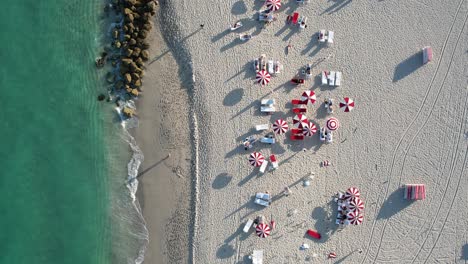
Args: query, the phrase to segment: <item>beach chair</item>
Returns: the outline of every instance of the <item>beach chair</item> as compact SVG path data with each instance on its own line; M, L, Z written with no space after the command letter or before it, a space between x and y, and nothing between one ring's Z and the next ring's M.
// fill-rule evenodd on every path
M274 67L274 63L273 60L268 60L268 61L267 65L268 73L273 74L275 73Z
M320 30L319 33L319 37L318 35L319 42L325 42L327 38L326 35L326 31L324 30Z
M253 250L253 254L248 257L252 260L252 264L263 264L263 250Z
M312 237L316 239L320 239L321 237L321 235L315 230L309 229L308 231L307 229L307 234Z
M261 106L261 110L260 108L261 112L262 112L270 114L276 111L275 107L265 106Z
M267 169L268 161L265 160L261 165L259 170L261 173L265 173L266 167Z
M341 84L342 76L342 72L336 72L335 84L336 86L340 86Z
M275 155L271 155L270 157L270 161L272 165L273 169L277 169L278 167L278 162Z
M306 28L307 18L308 17L302 16L298 21L300 29L304 29Z
M321 129L320 127L320 134L319 132L320 141L324 142L326 140L325 129L323 126Z
M298 113L305 113L307 112L307 108L293 108L293 112L297 114Z
M298 12L294 12L292 16L291 21L293 24L297 24L298 22L299 14Z
M292 105L303 105L307 103L298 99L292 99L291 101Z
M283 69L283 65L278 61L275 61L274 68L274 73L276 74L280 73Z
M335 76L336 78L335 74L336 75L335 71L330 71L328 78L329 82L330 87L331 86L335 86Z
M270 205L270 204L269 202L262 199L260 199L256 198L254 201L255 204L258 204L266 207Z
M334 42L334 32L332 31L328 31L328 34L327 41L330 45L331 44Z
M328 143L332 143L333 141L333 135L332 131L328 131L328 133L326 135L326 142Z
M275 144L275 138L265 137L264 137L260 139L260 142L267 144Z
M266 106L273 106L275 103L275 99L262 99L261 101L261 105Z
M424 184L406 184L404 187L404 198L410 200L421 200L425 199L426 195L426 191L425 186Z
M255 127L256 131L261 131L269 129L269 124L259 124L261 125L256 125Z
M292 130L291 128L291 133L297 135L297 134L302 135L303 134L303 130L301 129L297 129L293 128Z
M425 64L431 61L433 56L432 52L432 48L428 46L423 48L423 64Z
M301 78L296 78L296 77L292 79L291 78L291 83L298 85L304 84L305 80Z
M253 220L252 219L248 219L248 220L244 226L243 231L243 232L248 233L250 229L253 224Z
M304 136L302 135L296 135L292 134L290 137L291 140L303 140L304 138Z
M328 83L328 75L329 75L327 71L322 71L321 76L321 81L322 85L327 85Z

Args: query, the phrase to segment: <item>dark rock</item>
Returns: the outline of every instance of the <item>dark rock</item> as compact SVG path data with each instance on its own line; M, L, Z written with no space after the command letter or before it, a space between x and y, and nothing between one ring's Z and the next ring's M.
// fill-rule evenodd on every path
M97 98L99 102L100 101L103 101L104 100L106 96L103 94L99 94Z
M131 36L127 34L125 36L124 34L124 39L127 41L131 39Z
M130 65L133 61L131 59L127 58L124 58L121 60L123 64L128 65Z
M125 80L127 83L131 83L132 79L130 74L128 73L127 72L124 76Z
M131 56L135 57L139 57L141 50L140 48L136 47L135 47L133 51L133 55Z
M118 39L119 35L119 31L116 29L114 29L112 35L113 33L113 38L116 39Z
M137 43L135 39L134 40L133 38L129 40L129 45L136 45L136 43Z
M115 47L118 48L122 47L121 46L121 42L117 41L115 43Z
M152 29L152 24L148 22L149 23L145 23L143 26L144 29L149 31L150 30Z
M127 14L127 16L126 16L128 21L133 22L134 21L134 17L133 14Z
M140 79L140 76L136 73L131 73L131 75L133 83L136 83L134 82Z
M142 61L147 61L149 58L149 52L146 50L141 51L141 55L140 53L142 59L144 60Z
M132 14L133 12L131 9L127 8L125 8L123 12L125 15Z
M132 49L126 49L125 53L126 51L125 55L126 54L127 57L130 57L132 55L133 51Z
M142 58L137 58L135 61L136 64L140 67L144 66L144 62L143 62Z
M106 81L109 83L113 83L115 80L115 76L112 72L108 72L106 75Z

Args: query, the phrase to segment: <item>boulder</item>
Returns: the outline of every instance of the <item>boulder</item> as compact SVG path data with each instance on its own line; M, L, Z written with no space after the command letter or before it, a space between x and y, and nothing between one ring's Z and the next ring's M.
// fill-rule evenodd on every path
M124 78L127 83L131 83L132 79L130 74L128 73L127 72L124 76Z
M105 95L103 94L99 94L97 99L99 100L97 101L103 101L105 99Z
M146 4L147 10L151 12L151 11L155 11L157 6L156 5L153 1L151 1Z
M132 95L137 96L139 95L139 93L137 89L132 89L131 91Z
M116 29L114 29L112 33L112 35L114 39L118 39L119 35L119 31Z
M136 47L133 49L133 55L131 56L135 57L139 57L141 50L140 48Z
M125 14L123 15L128 15L133 13L133 11L131 9L127 8L125 8L123 12Z
M128 14L126 15L127 21L133 22L134 21L134 17L133 14Z
M133 45L131 46L136 45L136 43L137 43L135 39L131 38L128 43L130 44L128 45Z
M141 51L141 55L140 53L142 59L144 60L142 61L147 61L149 58L149 52L146 50Z
M129 6L133 6L138 2L135 0L125 0L126 5Z
M146 30L141 30L139 33L139 37L144 38L146 38L148 35L148 31Z
M124 37L125 40L127 41L131 39L131 36L127 34L125 34Z
M128 57L130 57L132 55L133 51L132 49L127 48L125 51L125 55Z
M152 24L149 22L148 22L143 25L143 29L148 30L148 31L152 29Z
M137 58L135 61L136 64L140 67L144 66L144 62L143 62L142 58Z
M121 42L117 41L114 43L114 44L116 48L120 48L121 46Z
M113 83L115 80L115 76L112 72L108 72L106 75L106 81L109 83Z
M124 58L121 60L123 64L128 65L129 65L133 62L132 59L128 58Z
M135 87L141 87L142 84L140 79L139 79L135 81L134 84Z
M132 32L132 37L136 39L137 37L138 39L139 33L138 32Z
M134 82L140 79L140 76L136 73L131 73L131 75L133 83L136 83Z
M116 89L120 90L124 88L124 84L123 81L120 80L116 82L115 87Z

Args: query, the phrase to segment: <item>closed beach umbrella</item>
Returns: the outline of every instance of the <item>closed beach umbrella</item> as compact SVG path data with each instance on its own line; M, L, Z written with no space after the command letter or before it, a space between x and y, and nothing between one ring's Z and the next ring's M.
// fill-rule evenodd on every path
M301 97L301 101L306 103L307 104L314 104L316 101L316 96L314 91L309 90L304 92L303 93Z
M267 8L272 11L276 11L280 9L281 5L281 1L279 0L267 0L266 5Z
M256 233L259 237L264 238L265 238L270 235L271 229L268 225L264 223L261 223L257 225L256 229Z
M273 129L274 133L278 134L282 134L286 133L288 129L288 125L286 121L283 119L277 119L273 125Z
M263 155L261 153L257 152L252 152L254 153L250 154L249 159L248 159L250 164L253 166L259 167L263 163L265 159Z
M308 125L308 121L306 116L302 114L297 114L293 119L293 127L296 128L303 128L303 127Z
M354 107L354 102L351 98L347 97L345 97L339 104L340 109L341 109L345 112L350 112Z
M309 137L313 135L317 132L317 128L315 124L313 122L309 121L306 126L303 127L303 135L305 136L309 136Z
M358 188L354 187L350 187L346 192L344 197L345 199L350 201L352 199L358 197L360 197L360 192Z
M349 207L350 211L359 212L365 209L364 203L360 198L356 197L354 198L352 198L349 202L348 209Z
M263 86L269 83L271 78L271 76L266 70L262 70L258 72L256 76L256 81Z
M362 224L364 216L363 214L355 211L347 214L347 224L358 225Z
M326 126L329 130L334 131L338 129L339 127L339 123L338 119L337 119L333 117L332 117L328 119L326 123Z

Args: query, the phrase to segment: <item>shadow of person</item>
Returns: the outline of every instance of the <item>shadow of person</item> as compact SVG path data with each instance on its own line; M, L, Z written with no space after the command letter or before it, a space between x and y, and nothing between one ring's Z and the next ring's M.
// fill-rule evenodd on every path
M418 69L423 65L423 61L422 63L423 57L422 52L417 52L397 65L395 69L393 78L393 82L396 82L406 77L417 70Z
M232 178L232 176L227 174L228 173L220 173L215 179L212 184L212 188L217 189L221 189L225 187L231 182Z
M352 0L334 0L329 2L334 2L334 4L328 8L323 12L319 15L322 15L326 13L331 14L337 12L352 2Z
M218 249L216 253L216 257L222 259L226 259L232 257L236 252L235 248L232 245L228 244L224 244L219 248Z
M317 108L316 113L316 117L317 119L321 119L327 117L328 113L324 103L321 103L319 107ZM332 105L336 108L334 104Z
M241 101L244 94L244 90L243 88L239 88L231 91L226 95L223 101L223 105L226 106L233 106L240 102Z
M407 200L403 198L404 196L404 188L399 188L391 194L383 204L377 216L377 220L382 219L387 219L391 217L405 208L411 205L414 201L415 200Z
M310 56L312 56L316 54L324 45L320 45L322 44L318 41L318 32L317 32L312 35L311 39L304 49L301 51L301 55L305 55L310 52L310 51L314 46L318 46Z
M239 15L243 14L247 12L247 8L243 0L238 0L240 1L235 2L232 7L231 12L234 15Z

